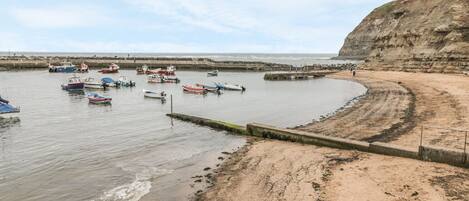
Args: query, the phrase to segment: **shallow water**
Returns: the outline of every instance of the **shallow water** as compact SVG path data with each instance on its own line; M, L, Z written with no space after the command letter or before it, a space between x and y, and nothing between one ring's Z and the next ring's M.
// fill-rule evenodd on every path
M222 151L232 152L245 143L244 138L187 123L176 121L173 128L170 124L170 120L164 115L170 111L169 101L164 104L157 100L143 98L142 89L163 89L169 94L173 94L175 112L185 113L243 124L251 122L258 122L281 126L293 126L305 123L336 110L352 98L365 93L366 89L357 83L342 80L322 79L304 81L280 82L263 81L263 73L221 72L219 77L207 77L205 72L180 71L176 73L183 83L177 84L147 84L145 75L135 75L135 71L123 70L120 75L126 75L137 82L137 87L131 88L111 89L102 93L113 97L113 102L111 106L90 105L83 94L71 94L60 89L60 85L70 75L62 74L50 74L44 71L8 72L0 72L0 95L11 100L13 104L21 106L21 123L7 128L0 128L0 200L177 200L186 199L196 191L204 188L203 184L194 184L192 176L206 174L205 167L213 167L222 162L217 159ZM209 83L215 81L224 81L240 83L248 87L245 93L228 91L221 95L209 94L205 96L182 93L181 84L200 82ZM104 77L94 71L80 76ZM117 79L118 75L110 75Z

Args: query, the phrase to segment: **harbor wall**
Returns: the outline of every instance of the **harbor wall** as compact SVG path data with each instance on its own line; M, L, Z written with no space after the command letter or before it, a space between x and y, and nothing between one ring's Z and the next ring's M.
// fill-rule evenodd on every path
M62 62L71 62L76 65L83 63L85 63L91 68L97 69L107 67L110 63L114 63L125 69L134 69L143 65L147 65L154 68L164 68L170 65L174 65L179 69L208 69L240 70L261 71L279 69L285 70L291 68L291 65L262 62L232 61L217 61L206 58L179 58L157 57L128 58L116 57L5 57L0 59L0 68L7 70L43 69L48 67L49 63L53 65L58 65Z
M450 165L469 168L469 156L462 151L430 146L421 146L417 149L381 142L370 142L353 140L323 135L301 131L276 127L268 125L256 123L249 123L246 127L221 121L214 120L198 117L176 113L168 114L170 117L217 129L220 129L236 133L242 135L293 142L343 149L355 150L377 154L393 156L421 160L448 164Z
M289 71L296 69L302 70L323 69L343 69L357 65L352 63L338 64L317 64L310 66L306 66L300 69L288 64L281 64L264 62L248 61L217 61L207 58L194 58L160 57L52 57L30 56L9 56L7 57L0 57L0 70L18 70L41 69L47 68L49 63L53 65L58 65L62 62L71 62L76 65L83 63L86 63L91 69L98 69L106 67L111 63L115 63L124 69L134 69L143 65L147 65L153 68L164 68L170 65L174 65L177 69L198 70L211 70L215 69L232 70L265 71L272 71L276 70Z

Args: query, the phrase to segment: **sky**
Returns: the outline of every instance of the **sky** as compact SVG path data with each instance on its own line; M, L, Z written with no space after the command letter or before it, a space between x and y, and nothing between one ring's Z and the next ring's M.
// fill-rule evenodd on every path
M391 0L72 0L0 0L0 51L86 52L124 52L179 53L337 53L342 45L345 38L363 18L375 8Z

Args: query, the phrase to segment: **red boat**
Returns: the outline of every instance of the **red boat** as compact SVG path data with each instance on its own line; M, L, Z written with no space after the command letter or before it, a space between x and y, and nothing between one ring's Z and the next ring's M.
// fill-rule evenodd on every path
M94 93L90 93L87 95L87 99L88 97L90 103L97 104L110 104L112 100L112 98L100 95L101 94Z
M156 74L170 76L174 76L175 74L176 68L173 66L169 66L164 70L160 68L152 70L146 70L145 73L148 74Z
M88 64L87 66L85 63L81 63L80 67L77 71L77 72L82 73L87 73L89 70Z
M207 92L207 90L205 88L192 85L183 85L183 91L186 92L198 94L206 94Z
M104 68L97 72L99 72L104 74L111 73L118 73L119 67L119 66L113 63L107 68Z

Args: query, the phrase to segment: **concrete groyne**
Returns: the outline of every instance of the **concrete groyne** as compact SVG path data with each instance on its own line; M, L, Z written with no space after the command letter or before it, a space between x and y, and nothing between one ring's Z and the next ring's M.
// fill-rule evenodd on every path
M415 149L387 143L379 142L370 142L354 140L343 138L328 136L307 132L283 128L257 123L249 123L246 127L221 121L181 114L178 113L168 114L170 117L217 129L221 129L238 134L257 137L308 144L343 149L355 150L372 153L420 160L427 161L449 164L450 165L469 168L469 157L467 153L459 150L452 150L444 148L425 145L421 145Z

